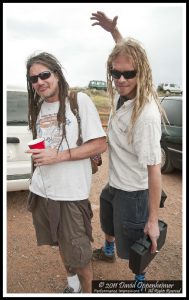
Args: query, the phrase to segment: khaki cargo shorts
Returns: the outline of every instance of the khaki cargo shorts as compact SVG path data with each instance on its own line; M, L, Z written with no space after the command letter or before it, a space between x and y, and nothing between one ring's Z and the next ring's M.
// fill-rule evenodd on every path
M63 253L64 259L64 263L67 267L76 268L84 267L90 262L92 255L91 241L93 241L92 236L92 229L91 224L92 212L90 203L88 199L77 201L57 201L41 197L30 192L28 199L27 206L28 210L32 212L33 222L35 228L38 245L57 245Z

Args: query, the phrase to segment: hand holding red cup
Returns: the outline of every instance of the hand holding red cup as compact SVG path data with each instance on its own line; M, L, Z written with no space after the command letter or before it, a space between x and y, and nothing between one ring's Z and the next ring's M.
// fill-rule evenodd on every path
M45 149L45 142L44 138L39 138L35 139L28 143L28 147L31 149Z

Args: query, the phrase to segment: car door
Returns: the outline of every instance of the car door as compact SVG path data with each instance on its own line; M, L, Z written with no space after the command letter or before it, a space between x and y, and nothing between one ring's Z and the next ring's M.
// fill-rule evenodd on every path
M167 168L166 168L162 170L166 173L170 171L174 168L177 168L182 169L182 98L180 97L167 97L169 98L164 98L161 103L161 104L165 110L166 113L170 124L166 124L166 129L162 123L162 135L161 142L162 150L166 153L164 153L167 157Z
M31 156L25 152L28 142L32 139L32 135L28 128L27 113L27 93L14 91L8 91L7 94L7 191L25 190L28 189L29 184L29 180L31 177Z

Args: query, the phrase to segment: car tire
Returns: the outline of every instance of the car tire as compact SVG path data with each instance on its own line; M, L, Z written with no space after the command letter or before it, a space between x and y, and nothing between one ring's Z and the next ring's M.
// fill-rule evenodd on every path
M170 173L174 168L171 162L168 150L166 146L162 145L161 146L162 161L161 164L161 172L164 174Z
M170 91L168 90L165 92L166 96L169 96L170 95Z

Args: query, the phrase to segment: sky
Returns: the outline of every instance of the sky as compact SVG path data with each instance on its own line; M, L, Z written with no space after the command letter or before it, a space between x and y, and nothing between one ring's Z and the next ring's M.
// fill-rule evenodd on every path
M118 19L117 25L121 33L125 37L132 37L140 41L146 50L152 69L154 85L157 85L162 82L176 83L182 86L185 79L185 64L186 8L186 4L172 3L162 4L156 3L154 4L122 3L24 3L3 3L3 45L4 65L3 69L4 75L4 83L5 89L10 88L18 88L26 89L26 60L31 54L43 51L49 52L56 56L62 65L64 74L68 82L71 87L86 87L90 80L106 80L106 62L109 55L114 46L114 41L110 34L99 26L91 26L94 21L90 20L91 14L98 11L103 11L108 17L112 18L117 15Z

